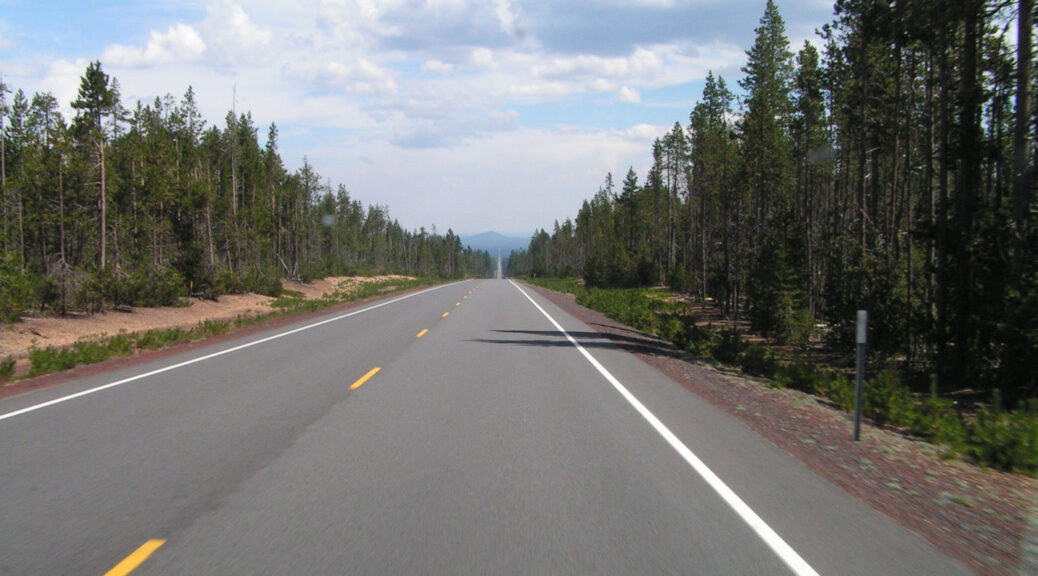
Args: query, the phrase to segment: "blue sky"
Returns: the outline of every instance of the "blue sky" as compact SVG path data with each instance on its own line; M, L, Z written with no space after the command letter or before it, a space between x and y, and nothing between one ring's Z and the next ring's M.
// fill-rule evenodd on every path
M239 111L251 111L263 141L270 122L278 124L282 157L293 170L305 156L333 186L341 183L365 204L385 204L402 225L470 233L492 230L523 235L573 215L583 199L592 196L610 170L619 178L632 166L644 177L654 140L679 121L685 124L710 69L735 86L765 4L764 0L300 0L97 1L79 2L0 0L0 73L9 88L53 93L67 110L88 62L97 59L120 84L126 107L169 93L179 98L191 85L206 119L219 123L235 101ZM794 51L833 15L831 0L779 1Z

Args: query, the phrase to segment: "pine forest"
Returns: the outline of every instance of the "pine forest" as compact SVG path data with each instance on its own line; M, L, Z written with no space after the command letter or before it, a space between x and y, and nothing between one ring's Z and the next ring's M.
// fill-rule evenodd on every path
M510 274L543 277L581 276L588 287L666 286L721 309L727 319L748 321L757 334L788 343L820 329L831 349L853 350L855 310L868 310L870 362L893 363L919 393L968 391L1015 406L1038 395L1038 207L1035 200L1034 1L837 0L832 22L819 31L818 45L790 46L779 9L769 0L742 69L741 97L722 76L710 74L686 124L679 122L652 146L651 167L642 179L632 168L619 184L609 174L599 191L579 208L576 218L534 234L528 249L511 255Z
M188 294L208 296L249 291L272 295L280 294L282 277L306 280L325 275L385 272L444 278L489 274L493 270L489 254L466 249L452 229L445 234L404 230L383 205L362 206L341 184L333 188L305 158L300 169L288 172L279 154L277 125L271 124L262 145L250 113L228 112L221 125L209 124L202 118L190 86L179 100L171 95L127 109L121 100L118 81L105 73L100 62L92 62L82 76L72 118L63 118L58 101L49 93L29 95L0 83L1 168L0 191L0 321L10 321L30 310L66 314L72 311L92 312L119 305L167 305Z

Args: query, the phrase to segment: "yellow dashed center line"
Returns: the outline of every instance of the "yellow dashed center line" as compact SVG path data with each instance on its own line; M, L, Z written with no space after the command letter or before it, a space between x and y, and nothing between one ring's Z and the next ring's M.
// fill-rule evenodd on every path
M165 543L165 540L154 539L146 542L135 551L106 573L105 576L125 576L129 574L143 563L154 552Z
M457 302L456 304L456 308L457 307L461 305L461 302Z
M351 385L349 389L351 390L355 390L361 386L381 370L381 367L375 367Z
M421 338L430 330L426 329L422 329L416 336L416 338Z
M444 312L446 313L443 313L442 317L445 318L449 316L449 312Z

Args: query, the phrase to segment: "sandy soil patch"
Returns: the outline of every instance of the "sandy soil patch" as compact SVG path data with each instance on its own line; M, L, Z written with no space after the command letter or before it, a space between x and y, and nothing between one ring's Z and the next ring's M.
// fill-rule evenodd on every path
M331 277L315 280L310 283L303 283L291 280L282 280L283 289L302 293L304 298L308 299L331 298L337 293L350 293L358 287L365 284L395 280L407 280L411 277L395 275L385 275L372 277Z
M133 333L157 329L190 328L205 320L230 320L242 315L261 314L271 310L272 298L254 294L221 296L217 302L192 298L188 300L190 306L178 307L136 308L129 312L114 311L87 316L53 317L27 317L13 325L0 325L0 358L12 357L24 361L31 347L58 347L71 345L79 340L97 338L122 332ZM317 280L311 283L283 281L284 288L302 293L305 299L332 298L336 293L347 294L363 284L408 278L403 276L388 275L373 277L334 277Z

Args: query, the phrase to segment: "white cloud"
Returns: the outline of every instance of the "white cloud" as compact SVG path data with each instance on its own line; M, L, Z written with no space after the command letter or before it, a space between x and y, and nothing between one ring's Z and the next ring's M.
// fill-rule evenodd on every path
M664 61L656 52L643 48L638 48L628 57L607 58L595 55L581 55L570 57L555 57L535 66L532 70L534 75L539 77L600 78L651 81L660 75L664 67Z
M274 33L269 29L256 24L240 5L232 0L217 0L207 5L207 16L202 25L204 37L213 56L226 63L235 63L247 61L262 62L273 56L269 49Z
M85 72L89 63L86 59L80 58L73 61L62 59L52 62L41 81L39 90L51 92L63 107L62 112L67 118L71 118L75 111L71 107L71 102L78 98L78 91L81 77Z
M455 67L453 64L442 62L443 61L432 59L434 60L429 60L423 63L421 69L425 71L443 73L449 73L454 71Z
M503 30L509 33L511 33L515 25L516 18L511 6L511 0L494 0L495 10L498 19Z
M320 28L332 35L335 39L353 44L364 42L369 35L381 36L400 34L400 29L394 26L383 24L381 20L384 12L399 5L397 1L357 0L321 0L317 15L317 22Z
M484 68L491 68L495 67L494 53L490 49L483 47L474 49L470 56L471 62L476 66Z
M641 96L637 90L632 89L627 86L622 86L617 93L617 97L620 102L638 104L636 103L641 103Z
M117 44L106 47L103 54L103 61L112 65L130 67L149 66L197 60L201 57L206 48L205 43L194 28L181 22L169 27L166 33L153 32L144 48L139 48Z
M344 178L353 194L364 201L388 204L394 217L408 227L436 225L444 230L449 226L459 233L472 233L489 229L527 233L576 214L582 200L594 194L608 172L612 172L616 181L630 165L643 176L651 161L652 140L666 132L667 127L638 126L625 130L522 129L493 133L484 138L464 141L449 148L407 149L376 143L366 153L378 163L368 164L355 156L337 162L335 172L324 175Z
M622 131L621 134L626 138L647 144L651 144L656 138L660 137L671 130L672 126L656 126L648 124L638 124Z
M0 49L9 49L14 47L15 45L14 41L9 38L5 37L4 35L0 35Z
M304 57L304 59L291 63L283 68L283 74L287 78L308 83L315 83L328 87L333 87L357 94L390 93L397 91L397 82L392 72L381 67L364 57L358 57L347 60L328 60L321 58Z

